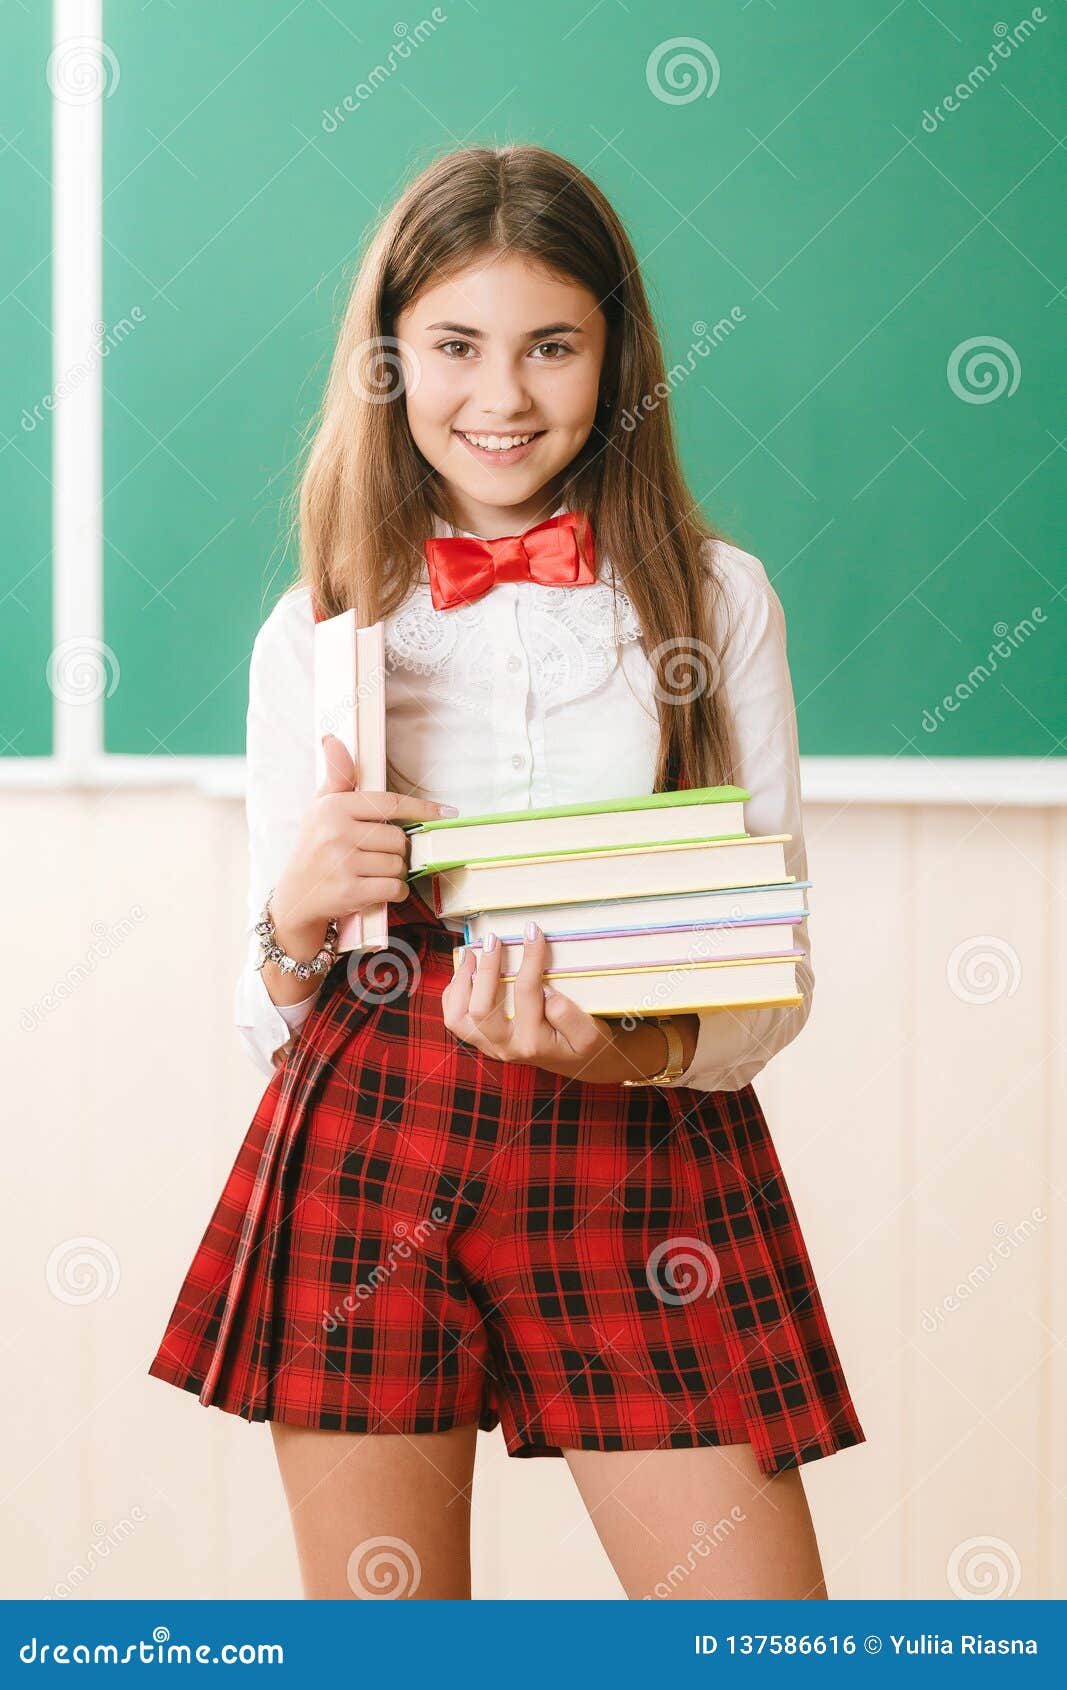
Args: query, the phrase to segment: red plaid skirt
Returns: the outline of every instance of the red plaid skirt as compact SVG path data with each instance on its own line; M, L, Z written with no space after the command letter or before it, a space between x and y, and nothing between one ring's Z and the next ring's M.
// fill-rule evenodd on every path
M748 1443L768 1475L863 1441L784 1179L755 1092L592 1084L489 1058L445 1029L440 1004L456 939L413 889L402 905L391 905L389 950L340 958L326 978L313 1011L266 1088L181 1289L149 1373L240 1416L355 1432L425 1433L466 1423L502 1428L510 1456L559 1456L564 1448L641 1449Z

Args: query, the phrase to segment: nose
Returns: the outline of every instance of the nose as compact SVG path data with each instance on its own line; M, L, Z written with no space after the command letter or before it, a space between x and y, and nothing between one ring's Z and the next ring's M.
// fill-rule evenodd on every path
M511 420L524 416L531 409L531 400L522 367L509 358L504 357L490 361L486 359L483 364L476 397L478 405L487 418Z

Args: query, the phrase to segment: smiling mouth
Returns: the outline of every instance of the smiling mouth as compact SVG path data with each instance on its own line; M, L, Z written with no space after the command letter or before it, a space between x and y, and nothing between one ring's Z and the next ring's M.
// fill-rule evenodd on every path
M544 430L504 433L476 433L457 429L453 431L469 446L479 451L505 456L515 454L530 445L543 434Z

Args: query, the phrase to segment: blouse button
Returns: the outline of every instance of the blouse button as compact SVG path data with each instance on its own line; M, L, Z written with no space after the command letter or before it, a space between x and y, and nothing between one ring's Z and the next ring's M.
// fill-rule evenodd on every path
M519 753L514 753L512 759L512 764L517 769L522 768L525 764L525 756Z
M506 664L506 669L510 672L516 672L521 666L521 659L516 655L513 654L508 657Z

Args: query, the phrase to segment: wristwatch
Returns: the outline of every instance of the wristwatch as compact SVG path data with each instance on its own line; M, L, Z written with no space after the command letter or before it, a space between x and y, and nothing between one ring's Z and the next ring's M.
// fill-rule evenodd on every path
M686 1069L681 1036L672 1018L650 1017L662 1029L667 1041L667 1058L665 1066L657 1073L649 1077L638 1079L624 1079L621 1083L627 1086L639 1086L675 1081Z

